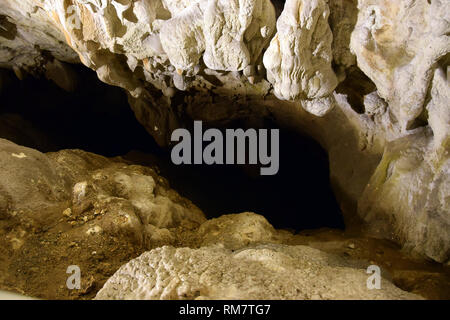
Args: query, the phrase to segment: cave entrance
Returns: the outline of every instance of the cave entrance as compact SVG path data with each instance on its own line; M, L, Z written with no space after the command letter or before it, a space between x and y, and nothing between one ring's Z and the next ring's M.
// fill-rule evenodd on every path
M11 71L1 70L0 115L0 137L45 152L76 148L107 156L121 156L138 164L146 165L157 164L163 176L167 178L174 189L200 207L210 219L224 214L250 211L263 215L275 227L298 231L326 227L344 229L342 214L332 192L329 180L329 165L327 155L318 143L309 137L280 127L280 165L278 174L273 176L259 176L259 169L253 166L221 165L172 165L169 150L160 149L153 139L137 121L128 104L126 95L122 90L100 82L95 73L81 66L72 66L79 78L75 91L68 93L47 80L28 77L20 82ZM266 118L264 128L277 128L274 123ZM234 127L248 128L235 122Z

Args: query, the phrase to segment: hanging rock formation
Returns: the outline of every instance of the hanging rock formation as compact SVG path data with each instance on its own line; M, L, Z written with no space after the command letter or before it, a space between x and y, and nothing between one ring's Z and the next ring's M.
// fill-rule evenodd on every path
M271 43L264 56L264 64L268 72L268 79L273 85L275 94L279 99L297 101L301 101L306 110L318 116L324 116L333 106L331 94L337 85L337 79L331 67L332 57L332 33L328 23L329 11L328 4L324 0L316 1L291 0L286 2L284 10L278 20L277 25L277 33Z

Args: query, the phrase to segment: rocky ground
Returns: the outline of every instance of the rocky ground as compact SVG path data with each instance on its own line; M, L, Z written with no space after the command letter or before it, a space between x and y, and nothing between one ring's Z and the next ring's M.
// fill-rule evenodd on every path
M167 182L152 169L112 160L77 150L43 154L35 150L18 146L6 140L0 140L1 173L0 202L1 279L2 287L25 293L32 296L51 298L67 298L72 296L65 285L68 265L78 265L83 271L83 289L77 292L74 297L89 296L101 287L102 283L121 265L145 251L158 246L178 243L186 230L198 227L205 219L204 214L188 200L181 197L169 187Z
M39 298L62 299L150 298L155 299L231 298L252 299L413 299L420 298L449 299L450 271L448 267L422 260L414 260L401 252L400 247L391 242L331 229L305 231L298 234L273 228L264 217L253 213L227 215L207 221L202 212L188 200L179 196L158 173L158 169L139 166L119 158L109 159L78 150L68 150L45 154L1 139L0 148L1 180L0 253L0 288ZM383 279L381 290L368 290L366 286L368 275L365 271L369 265L381 266ZM66 285L67 269L71 265L78 265L82 273L81 290L69 290Z

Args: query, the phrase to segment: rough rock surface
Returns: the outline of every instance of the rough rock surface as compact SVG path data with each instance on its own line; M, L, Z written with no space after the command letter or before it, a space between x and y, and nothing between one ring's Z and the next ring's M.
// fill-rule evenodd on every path
M168 186L167 182L152 169L128 164L119 160L112 160L78 150L66 150L55 153L43 154L35 150L16 145L0 138L0 225L1 261L0 284L5 288L13 288L38 297L57 298L67 297L69 293L65 287L67 266L79 265L86 280L82 291L78 292L79 296L87 295L104 281L121 265L144 251L161 245L176 244L183 231L198 227L205 219L203 213L188 200L183 198ZM48 281L49 274L54 276L54 281Z
M450 50L448 1L372 0L347 1L321 0L287 1L285 5L275 0L276 15L270 1L257 0L233 1L226 7L223 1L203 0L196 1L180 0L137 1L121 0L38 0L5 0L0 5L0 34L1 66L14 68L19 78L23 70L46 65L48 53L60 61L75 61L74 52L78 54L82 63L95 70L102 81L124 88L130 95L130 104L139 120L161 145L167 145L173 129L188 125L191 119L203 120L213 125L224 125L236 119L262 118L269 115L281 125L304 131L319 141L329 153L332 183L350 228L357 217L379 236L394 239L411 251L443 263L449 262L448 226L449 222L448 151L449 113L448 54ZM362 80L353 76L361 71L367 76ZM63 36L72 50L60 42ZM281 101L275 95L279 97L295 101ZM277 30L273 29L278 14Z
M383 158L376 170L362 196L359 209L360 214L367 221L373 234L381 234L403 243L406 249L415 252L422 252L437 261L447 262L450 252L450 222L448 218L448 207L450 191L450 161L447 157L438 162L434 156L432 131L424 129L417 132L387 144Z
M358 65L372 80L376 84L380 97L384 98L389 104L390 109L403 130L414 126L416 119L422 115L431 84L435 68L441 62L448 65L448 54L450 50L449 29L450 14L448 9L450 5L450 1L446 0L432 1L418 1L402 0L398 1L380 0L365 0L358 3L359 10L358 21L352 34L351 48L357 57Z
M270 39L275 27L275 11L270 1L266 0L228 1L203 1L193 1L193 4L182 10L171 10L172 18L163 24L161 28L161 45L173 66L182 71L188 71L199 65L201 56L207 67L214 70L233 71L240 71L256 63L263 49Z
M263 216L252 213L226 215L207 221L200 210L169 187L167 181L158 175L156 169L134 165L118 158L109 159L79 150L68 150L45 154L4 140L0 141L0 195L0 288L38 298L63 299L88 299L94 297L110 276L117 272L100 292L97 298L174 298L178 299L199 298L285 298L308 299L362 298L413 299L420 298L417 294L432 298L447 298L450 279L446 270L431 264L411 261L389 243L374 239L354 238L324 231L317 234L295 235L287 231L274 229ZM381 290L368 290L366 268L372 264L380 265L383 277ZM73 265L79 266L81 271L81 289L69 290L66 286L67 268ZM391 283L399 284L416 294L404 292ZM142 286L142 291L131 290L130 283L135 288ZM140 261L144 261L153 263L142 266ZM119 293L111 288L122 288Z
M380 290L367 290L367 275L363 262L350 259L306 246L281 244L290 237L289 233L277 231L262 217L251 213L228 215L207 221L198 230L199 249L177 248L166 246L147 252L123 266L109 279L97 295L95 299L420 299L419 296L400 290L387 280L383 278Z
M333 41L332 50L334 63L342 69L337 71L340 73L345 69L356 64L356 58L352 53L350 49L350 43L351 35L356 24L358 15L357 0L329 0L328 4L330 8L330 14L329 21L331 29L333 33Z
M0 9L0 67L5 67L14 68L16 73L20 78L23 71L30 70L45 63L44 53L49 52L59 60L70 62L75 62L79 61L77 55L66 43L62 32L53 22L47 12L38 7L34 1L8 1L1 2Z
M431 120L429 126L421 127L403 134L398 122L393 121L386 102L375 92L365 95L364 100L366 110L362 115L354 111L343 95L335 94L336 106L329 114L322 118L314 119L305 113L296 114L288 109L293 105L283 107L284 115L280 115L280 120L292 126L299 124L322 144L329 154L331 179L337 197L343 210L347 226L352 229L354 223L357 229L361 228L357 217L362 218L363 228L373 236L394 240L403 245L406 251L425 256L446 264L450 257L449 253L450 191L448 183L449 170L448 165L449 153L448 136L450 128L447 118L449 113L448 102L443 102L448 86L442 70L437 69L432 91L434 96L429 103L427 109L432 111L429 115ZM267 99L264 103L272 108L280 108L279 102ZM343 150L352 150L351 154L343 153ZM436 109L435 103L441 106ZM357 211L357 216L351 213Z
M30 148L39 149L41 148L47 150L54 147L47 135L38 130L31 122L16 114L4 113L0 115L0 137L7 140L11 141L15 141L16 144L29 146Z
M400 290L384 279L380 290L367 290L367 275L363 269L357 270L342 264L338 258L315 249L303 246L263 245L233 251L219 247L205 247L198 249L163 247L147 252L119 269L107 282L95 299L270 299L418 299L420 297Z
M243 213L239 214L228 214L215 219L209 220L203 223L197 231L198 240L201 246L219 245L232 250L240 249L250 244L261 243L279 243L282 239L279 233L272 227L264 217L251 213Z
M337 79L331 67L332 57L332 33L328 23L329 13L328 4L323 0L316 1L288 0L282 13L277 22L277 32L264 56L264 64L267 69L268 80L273 84L275 96L284 100L303 100L303 105L305 109L318 116L324 116L333 106L332 99L330 102L330 95L337 85Z

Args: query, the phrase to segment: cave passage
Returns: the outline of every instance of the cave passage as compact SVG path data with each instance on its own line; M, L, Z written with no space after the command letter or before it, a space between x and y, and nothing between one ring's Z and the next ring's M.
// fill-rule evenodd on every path
M170 151L158 147L153 139L137 121L128 104L126 94L120 89L101 83L93 71L81 66L73 66L79 78L75 91L69 93L59 88L51 81L29 77L20 82L11 71L0 70L0 137L45 152L76 148L110 157L121 156L138 164L146 165L157 164L163 176L168 178L172 187L202 209L208 218L217 217L224 214L251 211L265 216L274 227L298 231L326 227L344 229L342 214L332 192L329 180L329 166L326 152L312 138L280 128L280 169L276 176L258 176L259 169L253 166L205 165L173 165L170 160ZM268 119L263 127L276 128L275 124Z

